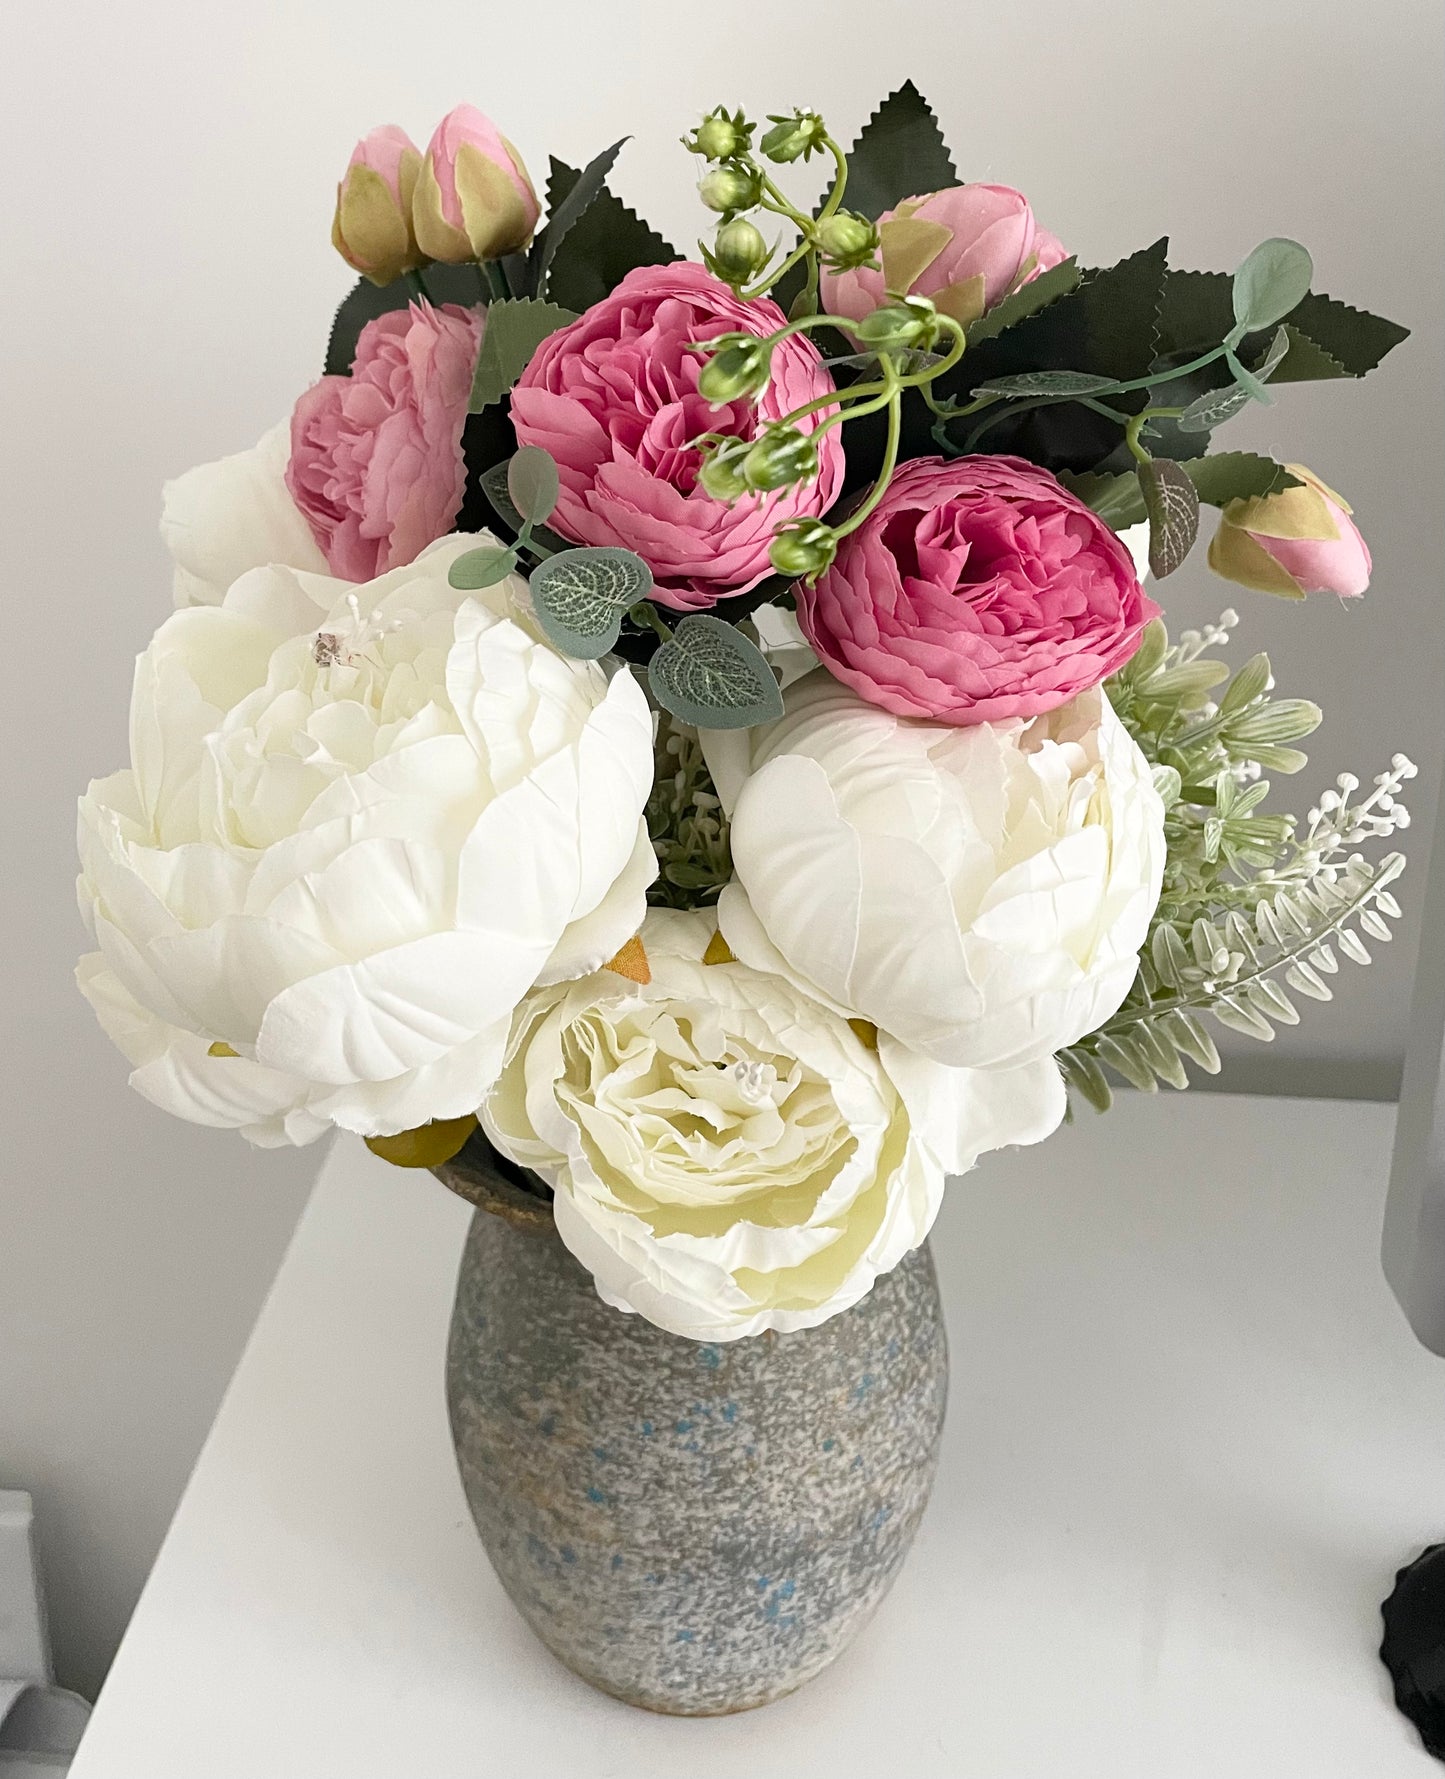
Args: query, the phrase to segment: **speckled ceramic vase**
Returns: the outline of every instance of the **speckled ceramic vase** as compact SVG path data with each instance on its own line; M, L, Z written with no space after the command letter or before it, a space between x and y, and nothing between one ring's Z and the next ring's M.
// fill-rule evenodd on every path
M895 1578L919 1524L933 1483L947 1390L947 1348L936 1277L927 1247L913 1254L854 1308L809 1331L712 1345L692 1342L608 1307L557 1236L546 1196L476 1140L438 1174L478 1207L462 1257L446 1367L449 1405L462 1482L484 1545L509 1596L546 1646L584 1680L624 1701L666 1714L709 1715L752 1709L793 1691L827 1666L862 1629Z

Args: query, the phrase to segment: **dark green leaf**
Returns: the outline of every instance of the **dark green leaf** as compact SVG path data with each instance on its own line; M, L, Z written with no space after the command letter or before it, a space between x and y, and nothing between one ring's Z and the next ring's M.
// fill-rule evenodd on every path
M970 325L967 331L968 346L976 347L1047 307L1076 289L1082 276L1075 259L1071 257L1021 286Z
M848 158L847 206L872 219L912 197L958 185L959 180L933 111L910 80L883 101L859 135Z
M474 377L469 409L474 413L501 400L511 390L542 341L578 317L575 313L554 303L530 298L493 302L489 308Z
M485 546L466 553L454 559L448 573L448 582L454 589L470 591L483 589L500 581L512 571L515 563L515 551L502 546Z
M558 243L551 259L545 291L548 298L579 312L608 296L629 272L642 265L671 263L680 257L675 249L604 186L582 211ZM564 180L574 170L554 162L554 176Z
M1351 375L1341 363L1323 348L1291 324L1286 323L1281 330L1287 338L1288 350L1274 377L1276 383L1286 383L1347 378Z
M578 172L553 158L547 190L549 215L546 226L535 238L529 257L529 273L532 288L539 292L545 291L548 271L562 241L590 205L602 192L606 178L626 141L625 137L602 152Z
M1187 557L1197 536L1199 520L1199 497L1193 482L1182 466L1170 459L1152 459L1139 466L1138 480L1149 522L1149 567L1156 579L1163 579L1176 570Z
M760 649L730 625L712 616L694 614L683 619L668 642L659 647L649 666L650 684L659 704L681 720L702 728L727 729L747 727L781 717L783 706L776 679Z
M1171 360L1182 361L1220 344L1234 323L1231 298L1232 280L1224 273L1169 269L1165 277L1158 315L1158 347L1163 369Z
M1285 238L1272 238L1261 243L1243 261L1233 277L1232 304L1235 321L1243 333L1256 332L1275 325L1296 309L1308 293L1314 267L1308 252L1301 244Z
M975 387L974 395L987 393L1021 397L1040 395L1090 395L1107 392L1118 387L1118 380L1097 374L1067 370L1043 370L996 378Z
M407 306L418 294L407 279L400 278L381 288L364 279L359 280L339 306L331 331L324 366L326 374L350 374L358 340L364 326L381 315ZM480 268L475 265L453 266L434 264L426 267L422 276L428 298L437 305L453 303L467 308L487 302L488 292Z
M1113 529L1120 530L1141 522L1148 516L1136 473L1131 470L1119 473L1063 472L1059 479Z
M560 489L558 469L555 461L546 450L534 446L523 446L512 457L507 467L506 484L511 501L519 513L534 524L540 524L550 515L556 504Z
M1181 466L1189 476L1202 502L1222 508L1233 499L1275 493L1299 483L1283 465L1268 457L1246 452L1220 452L1185 461Z
M1287 316L1292 332L1302 334L1329 357L1343 366L1347 376L1360 377L1376 367L1391 349L1409 336L1409 330L1385 319L1321 295L1311 293ZM1278 371L1276 381L1305 380L1292 369L1293 350Z
M552 556L531 573L530 590L536 617L548 639L566 654L583 659L595 659L607 653L617 640L624 610L649 594L653 579L645 562L629 550L609 547L570 549Z

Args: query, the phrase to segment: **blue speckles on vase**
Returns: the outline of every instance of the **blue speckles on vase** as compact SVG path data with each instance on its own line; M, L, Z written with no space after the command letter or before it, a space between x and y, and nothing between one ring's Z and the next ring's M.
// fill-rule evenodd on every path
M896 1575L920 1521L933 1479L946 1396L947 1354L936 1280L926 1248L911 1256L853 1309L808 1332L717 1345L690 1342L608 1308L556 1236L547 1206L500 1177L473 1146L438 1173L465 1196L490 1208L475 1215L461 1265L448 1354L448 1397L462 1481L485 1547L506 1590L543 1642L581 1677L614 1696L659 1712L700 1716L745 1710L791 1692L831 1662L864 1626Z

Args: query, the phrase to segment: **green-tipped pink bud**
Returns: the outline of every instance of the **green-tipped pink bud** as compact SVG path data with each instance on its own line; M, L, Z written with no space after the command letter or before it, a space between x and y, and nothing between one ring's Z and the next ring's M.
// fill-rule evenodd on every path
M443 119L432 137L414 196L413 217L418 242L430 258L452 264L496 260L525 247L531 240L541 209L521 157L491 121L472 106L459 105Z
M788 524L775 531L770 547L770 559L777 572L788 577L806 576L813 580L830 566L836 553L838 541L834 531L822 521L811 519Z
M818 456L816 444L812 436L792 426L768 428L753 444L743 460L742 471L749 489L755 492L770 492L813 479L818 471Z
M412 223L413 195L422 163L421 154L404 130L392 124L375 128L356 145L338 191L332 234L333 244L349 265L380 286L425 263L427 256L419 249Z
M768 386L770 372L770 350L764 341L749 335L729 335L720 349L713 353L699 374L697 387L700 394L716 407L746 397L757 397Z

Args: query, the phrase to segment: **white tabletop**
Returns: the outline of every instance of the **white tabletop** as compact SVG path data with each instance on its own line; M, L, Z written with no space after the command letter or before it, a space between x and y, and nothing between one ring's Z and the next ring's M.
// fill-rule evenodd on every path
M1388 1294L1376 1258L1393 1111L1381 1105L1173 1095L1125 1100L1034 1150L994 1158L951 1190L935 1238L954 1354L951 1399L937 1494L901 1580L858 1646L797 1696L752 1714L702 1722L653 1718L590 1692L537 1645L500 1591L468 1519L446 1432L441 1369L452 1282L468 1211L428 1176L393 1171L350 1141L331 1154L197 1467L72 1770L74 1779L738 1779L878 1779L1425 1779L1438 1770L1393 1707L1378 1658L1379 1605L1399 1564L1445 1533L1445 1363L1418 1348Z

